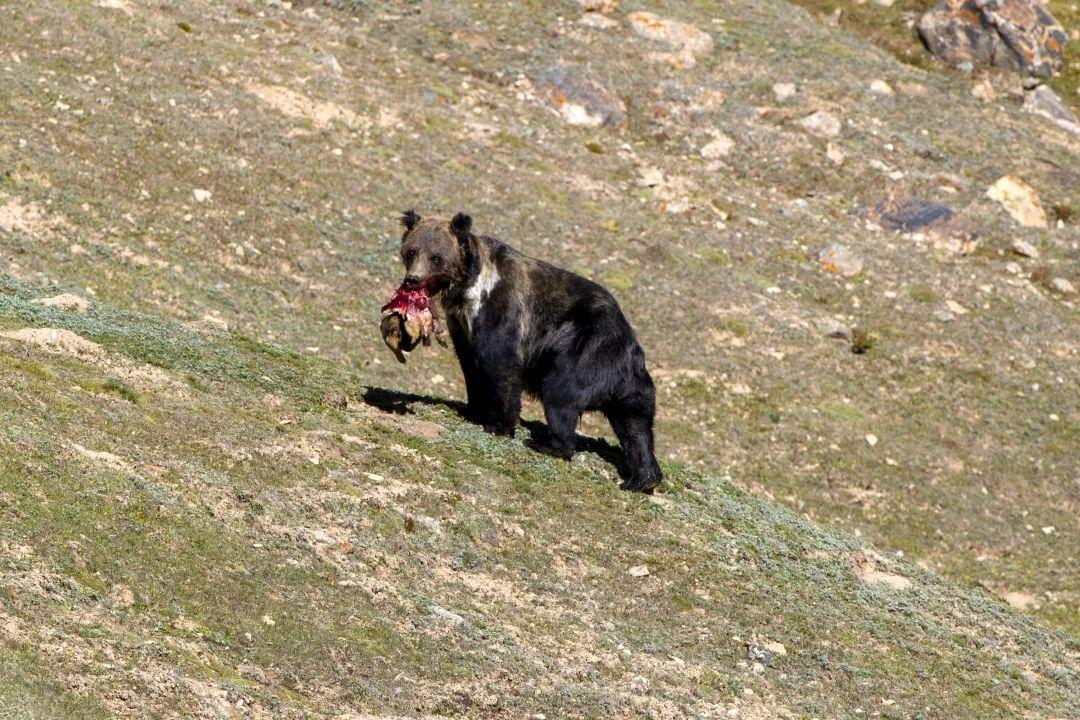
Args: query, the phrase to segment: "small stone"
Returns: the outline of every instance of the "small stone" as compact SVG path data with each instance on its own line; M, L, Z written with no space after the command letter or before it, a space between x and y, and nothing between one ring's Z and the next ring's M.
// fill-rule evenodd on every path
M787 655L786 647L781 643L774 641L768 641L761 644L764 648L778 657L783 657Z
M268 614L264 614L261 618L261 620L264 624L268 626L272 626L276 625L276 621Z
M1051 280L1051 285L1052 289L1062 294L1075 294L1076 290L1073 284L1068 279L1059 277L1056 277Z
M950 312L954 313L956 315L963 315L968 313L970 311L965 307L956 301L949 299L945 303Z
M803 129L810 133L819 137L828 138L837 137L841 131L841 126L839 120L831 114L825 111L818 111L797 122Z
M1021 239L1017 239L1012 244L1012 249L1016 254L1033 259L1038 259L1040 254L1037 248L1031 243Z
M845 162L846 158L845 154L842 152L838 146L831 142L827 144L826 151L826 158L836 166L840 166Z
M852 277L860 273L864 265L863 260L846 246L838 244L833 244L822 250L819 254L818 260L820 265L828 271L836 273L846 277Z
M212 193L210 191L203 189L193 189L193 195L196 202L202 203L208 201L212 197Z
M644 577L650 575L650 569L645 565L637 565L639 566L634 566L628 569L627 573L633 577Z
M466 622L465 618L460 615L433 604L429 608L431 613L444 620L453 627L464 625Z
M773 94L777 102L783 103L795 96L797 92L797 87L795 83L787 82L777 82L772 87Z
M1057 529L1053 526L1045 526L1041 528L1044 535L1048 536L1054 533Z
M987 191L986 196L1000 203L1005 209L1021 226L1028 227L1047 228L1048 224L1045 212L1033 188L1022 179L1016 176L1002 176Z
M873 434L867 434L865 437L866 442L870 447L874 447L878 444L879 440L877 436Z
M972 96L985 102L990 102L996 99L996 92L993 85L989 80L985 78L971 87L971 92Z
M325 66L333 75L341 76L343 73L342 67L336 57L330 54L324 54L317 57L317 61Z
M943 310L939 310L934 312L934 317L938 320L942 322L950 322L955 319L955 315L949 311Z
M702 157L706 159L718 159L729 155L734 147L735 143L732 139L724 135L718 135L715 140L702 147L700 152Z
M880 79L876 79L871 82L869 87L871 92L875 94L889 96L894 95L895 91L890 84L885 81Z

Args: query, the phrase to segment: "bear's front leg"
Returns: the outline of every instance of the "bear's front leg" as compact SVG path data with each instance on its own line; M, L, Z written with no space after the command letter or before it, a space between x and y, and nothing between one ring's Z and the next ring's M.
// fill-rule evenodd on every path
M513 437L520 418L523 387L523 374L516 322L503 321L493 324L477 324L474 337L475 356L479 379L487 393L486 407L490 415L484 423L485 430L501 436Z

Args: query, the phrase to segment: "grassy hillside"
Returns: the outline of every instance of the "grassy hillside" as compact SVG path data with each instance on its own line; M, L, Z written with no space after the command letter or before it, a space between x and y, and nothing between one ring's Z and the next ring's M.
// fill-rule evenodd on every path
M0 289L0 457L3 569L0 573L0 706L13 717L357 717L366 712L487 717L837 717L967 717L1066 716L1080 701L1076 643L977 590L966 590L842 534L822 529L722 478L669 463L667 493L653 498L619 491L602 440L567 464L463 424L443 399L367 387L340 366L236 335L193 333L173 323L96 304L84 315L35 303L41 288L5 278ZM42 335L10 335L26 327L51 329Z
M1080 629L1080 328L1076 300L1057 280L1080 286L1080 142L1000 93L993 103L971 96L971 79L911 65L785 1L621 2L608 29L582 24L578 3L379 2L0 2L0 262L3 329L66 328L101 348L49 333L3 340L3 488L2 707L28 715L158 715L173 707L197 716L391 712L414 714L723 715L737 700L742 716L892 714L898 717L1065 716L1076 703L1076 637ZM672 482L657 502L617 493L610 464L588 453L569 467L486 437L455 419L463 388L452 353L426 348L401 368L377 337L378 308L398 282L396 215L410 205L425 213L471 211L479 230L606 283L634 321L660 388L659 446ZM571 127L546 106L533 80L558 61L609 84L627 107L624 129ZM632 30L627 14L647 9L710 33L714 46L689 64ZM1004 174L1030 182L1048 216L1048 228L1021 228L985 190ZM942 203L956 214L948 223L909 232L890 230L883 215L913 199ZM817 260L834 243L858 255L864 269L852 278L832 273ZM30 302L66 290L92 300L87 316ZM788 653L756 673L745 644L783 643ZM836 137L817 137L800 122L820 110L840 121ZM858 581L876 572L909 580L911 588ZM44 352L34 341L59 342L76 355ZM607 438L602 422L587 417L583 432ZM993 595L1039 616L1037 621L1003 608ZM1014 253L1017 239L1034 245L1038 258ZM727 137L728 154L701 149Z

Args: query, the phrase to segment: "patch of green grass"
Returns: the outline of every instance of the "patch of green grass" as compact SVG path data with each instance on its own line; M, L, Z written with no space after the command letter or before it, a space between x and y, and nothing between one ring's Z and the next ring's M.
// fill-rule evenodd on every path
M919 302L928 304L936 302L940 300L940 296L933 288L926 284L917 284L907 289L907 293L910 298Z
M851 421L860 420L864 418L864 413L858 406L852 403L845 403L841 401L827 401L818 406L820 410L826 417L840 420Z
M608 270L601 273L600 278L602 284L612 290L620 292L626 292L632 289L635 285L633 276L628 272L621 270Z
M715 321L715 325L719 330L728 332L737 337L741 338L745 338L749 336L751 331L749 324L744 319L734 316L722 316Z
M88 392L114 395L137 405L140 401L140 397L136 391L114 378L108 378L104 380L83 380L78 385Z

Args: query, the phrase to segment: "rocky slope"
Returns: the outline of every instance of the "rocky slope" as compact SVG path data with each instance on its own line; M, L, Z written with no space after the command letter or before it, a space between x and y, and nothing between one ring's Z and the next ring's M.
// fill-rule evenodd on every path
M578 3L150 3L113 0L91 4L1 4L0 243L5 331L63 327L82 337L24 332L4 341L4 579L5 678L0 704L43 716L83 711L152 716L177 703L197 713L368 711L567 714L728 712L822 716L863 712L899 715L1064 715L1076 698L1075 635L1080 624L1080 409L1076 286L1080 285L1080 140L1011 100L1009 80L942 74L911 66L785 2L622 3L610 15L583 14ZM610 466L590 456L566 467L476 434L445 407L413 398L411 415L384 415L403 400L380 392L364 404L361 384L453 399L463 392L451 354L424 350L402 370L377 337L378 308L397 283L395 215L409 205L425 212L471 211L480 229L607 283L635 321L661 389L660 446L674 480L663 505L614 493ZM30 302L65 290L94 301L87 316ZM911 589L857 580L875 571L913 582ZM1042 626L1002 608L991 593L1041 616ZM788 648L780 660L754 650L774 641Z
M978 590L967 590L844 535L822 529L724 479L668 464L666 493L650 497L618 491L608 444L595 439L570 463L543 458L516 441L496 440L465 423L443 399L367 387L337 364L231 334L192 332L172 323L95 303L83 312L43 303L40 288L6 278L0 286L0 509L4 527L0 541L0 708L10 717L358 718L375 716L572 717L1065 717L1080 701L1076 642Z

